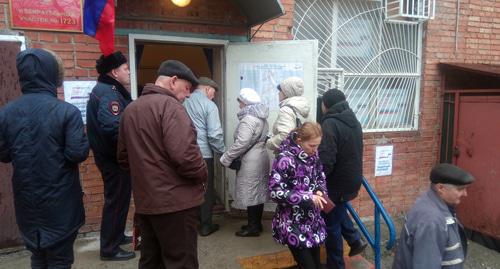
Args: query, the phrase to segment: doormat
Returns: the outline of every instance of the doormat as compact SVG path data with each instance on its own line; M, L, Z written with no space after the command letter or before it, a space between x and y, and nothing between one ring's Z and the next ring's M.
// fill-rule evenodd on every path
M292 269L297 268L293 256L289 250L284 250L279 252L268 254L261 255L238 259L242 269ZM324 247L321 247L320 252L321 263L326 263L326 253Z
M289 250L285 250L279 252L268 254L243 258L239 258L238 261L242 269L296 269L297 267L292 255ZM347 256L349 249L344 243L344 258L346 265L346 269L366 269L375 268L372 264L367 261L360 255L352 257ZM324 247L321 247L320 256L322 264L326 264L326 253Z

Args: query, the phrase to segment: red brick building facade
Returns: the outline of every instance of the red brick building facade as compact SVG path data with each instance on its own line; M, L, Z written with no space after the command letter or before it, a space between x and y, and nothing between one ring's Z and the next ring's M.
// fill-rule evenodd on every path
M457 0L441 0L436 2L436 17L425 24L424 29L423 53L419 127L417 131L372 133L365 134L364 162L364 173L389 212L393 216L405 211L413 204L418 195L428 187L428 174L432 166L438 162L441 135L442 77L438 65L441 61L469 63L500 64L500 4L495 1L473 0L462 0L458 13L459 23L456 32ZM127 33L138 32L151 32L198 36L235 36L244 39L255 34L253 41L284 40L292 39L294 0L280 0L286 14L265 24L261 27L255 26L248 32L245 23L245 17L234 2L230 0L194 0L187 8L176 8L168 1L148 1L126 0L119 1L116 9L117 23L116 49L128 53L128 40ZM9 0L0 0L0 34L20 34L26 36L28 47L51 49L61 56L64 61L67 79L95 80L97 76L95 69L95 60L101 55L96 40L82 34L41 31L21 31L10 29ZM86 223L81 232L99 231L103 200L103 190L101 176L91 157L80 166L83 188L85 193ZM391 176L374 178L375 145L390 144L394 145L393 172ZM353 203L363 217L372 215L373 205L364 191Z

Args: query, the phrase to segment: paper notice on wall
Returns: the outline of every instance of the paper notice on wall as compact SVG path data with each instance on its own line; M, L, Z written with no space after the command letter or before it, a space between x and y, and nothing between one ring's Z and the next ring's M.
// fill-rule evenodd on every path
M81 111L82 119L85 125L86 123L86 109L87 103L89 99L89 96L93 88L96 84L96 81L64 81L64 97L65 101L74 105Z
M387 145L383 146L377 146L376 148L375 165L375 176L384 176L391 175L392 173L393 150L393 145Z
M240 71L240 88L245 88L247 87L255 89L260 96L263 102L267 105L271 111L275 111L279 110L279 100L277 86L280 82L287 78L292 76L299 77L303 79L304 75L304 68L302 63L241 63L239 67Z

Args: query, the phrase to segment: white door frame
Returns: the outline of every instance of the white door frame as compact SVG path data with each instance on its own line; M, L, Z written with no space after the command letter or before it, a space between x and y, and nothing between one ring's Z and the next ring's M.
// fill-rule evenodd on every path
M225 48L229 42L228 40L209 39L201 38L180 37L172 36L157 35L145 34L129 34L129 62L131 85L131 96L134 101L137 97L138 90L137 87L137 75L135 55L136 52L135 47L136 41L153 41L151 42L182 44L221 46L225 51ZM222 78L225 78L225 68L223 59L221 59L222 63L223 63ZM224 53L222 53L221 57L224 57ZM225 85L221 85L222 89Z
M131 83L131 96L133 100L137 99L138 90L137 87L137 75L135 53L136 53L135 46L137 41L148 41L168 44L191 45L200 45L220 47L221 51L220 59L221 65L221 79L220 83L221 89L225 88L226 80L226 59L225 61L227 45L229 44L229 40L183 37L159 35L143 34L129 34L129 63ZM221 199L226 210L229 210L227 182L225 182L226 174L225 169L222 169L221 178L225 181L222 183L224 188ZM226 94L221 98L222 102L220 104L222 115L222 123L224 134L226 131L226 125L224 124L226 120L225 109L226 102L225 98Z

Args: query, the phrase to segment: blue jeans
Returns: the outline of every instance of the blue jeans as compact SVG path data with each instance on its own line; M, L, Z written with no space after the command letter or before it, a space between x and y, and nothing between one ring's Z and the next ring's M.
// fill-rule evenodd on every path
M343 237L347 242L351 246L361 239L359 233L355 228L348 214L345 206L345 202L335 202L335 207L329 214L322 214L326 224L327 236L325 243L327 254L327 268L332 269L344 269L345 265L343 257Z

